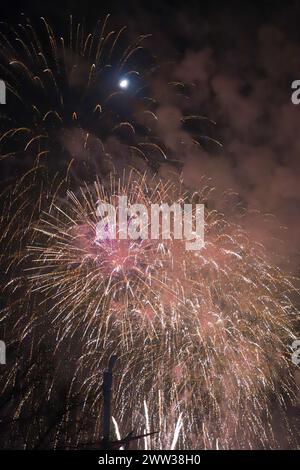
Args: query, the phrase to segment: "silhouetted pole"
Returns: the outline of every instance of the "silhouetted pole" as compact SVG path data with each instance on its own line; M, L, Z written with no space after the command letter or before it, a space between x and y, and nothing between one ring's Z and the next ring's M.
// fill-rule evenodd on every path
M109 361L108 367L103 376L103 434L103 444L109 445L110 437L111 410L112 385L113 381L113 377L112 372L113 372L113 368L117 359L117 355L112 355Z
M130 443L138 440L142 438L156 434L156 432L153 432L136 436L134 434L132 430L125 438L118 440L114 441L110 440L111 409L112 394L113 376L113 368L117 359L117 355L112 355L109 361L108 368L104 371L103 378L102 393L103 391L103 417L102 434L101 449L104 450L115 449L119 449L122 447L125 449L129 449Z

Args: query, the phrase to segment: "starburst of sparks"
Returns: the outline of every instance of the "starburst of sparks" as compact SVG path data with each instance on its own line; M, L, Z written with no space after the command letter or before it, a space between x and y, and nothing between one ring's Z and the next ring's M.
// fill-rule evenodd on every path
M292 394L291 379L288 374L287 344L293 333L293 319L296 312L290 298L293 287L291 280L269 261L264 248L249 238L241 225L227 222L222 215L208 206L212 189L203 183L201 191L192 194L184 191L181 186L132 171L120 179L111 177L109 184L104 185L97 181L92 185L86 185L76 192L68 191L63 198L58 192L50 199L37 219L32 222L26 250L19 254L30 302L35 304L36 313L31 315L31 324L37 324L45 311L49 323L56 332L58 354L72 338L82 338L76 376L87 398L99 389L99 378L108 358L113 354L119 355L116 385L117 423L130 422L133 428L140 428L139 417L146 399L152 426L160 429L165 436L169 435L170 420L184 416L184 426L175 432L181 447L223 448L274 445L270 409L274 395L283 406L283 394ZM106 240L99 242L96 235L98 201L114 203L120 195L127 195L130 202L146 204L168 202L202 201L206 204L205 231L205 246L199 251L186 251L183 240ZM95 412L99 416L100 403L95 400ZM100 417L95 428L100 433ZM157 438L156 445L161 447L164 443Z
M1 34L1 63L7 75L8 90L16 105L13 114L2 115L1 159L21 157L21 177L1 195L3 285L7 301L1 315L9 334L19 338L22 358L3 378L3 393L9 393L9 386L24 381L24 391L14 405L14 422L40 406L41 401L36 382L41 374L41 362L34 359L43 347L50 347L54 365L42 387L46 404L52 399L58 401L60 378L67 371L66 361L70 361L71 376L65 396L66 409L51 443L52 447L72 448L99 439L101 428L101 377L110 355L118 355L115 382L115 430L160 431L143 443L148 448L225 448L278 447L272 421L272 408L276 402L284 415L285 398L294 395L288 353L296 311L292 298L295 292L292 279L277 267L265 248L250 237L243 227L243 212L234 220L213 209L212 198L213 189L204 178L199 183L199 191L190 193L178 179L175 183L153 176L151 162L156 164L167 159L167 151L156 135L156 101L143 93L143 83L138 84L135 95L131 81L143 75L132 65L132 60L140 51L144 36L131 46L120 47L124 29L106 32L107 19L90 33L71 20L69 37L65 39L57 36L44 19L43 41L26 17L19 27ZM205 203L205 246L199 251L186 251L184 240L96 240L97 206L100 202L114 203L124 194L130 203L152 204L196 202ZM128 151L130 162L134 154L149 164L148 173L128 172L117 178L109 165L104 176L101 166L111 153L122 155ZM26 429L26 447L37 445L31 429ZM75 160L82 164L74 179L69 176ZM182 124L203 119L194 115L182 117ZM35 429L43 429L45 414L35 420ZM111 137L123 145L111 152ZM123 97L131 103L122 116ZM26 363L28 375L20 378L20 371ZM130 93L125 93L125 81L130 79ZM52 157L57 158L58 166L53 172ZM107 87L107 78L116 88ZM71 405L75 399L76 411Z

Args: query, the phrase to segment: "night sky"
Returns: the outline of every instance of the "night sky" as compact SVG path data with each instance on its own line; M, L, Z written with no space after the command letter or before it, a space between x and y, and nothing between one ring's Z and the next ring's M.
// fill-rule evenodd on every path
M289 229L287 247L293 253L297 252L300 227L298 222L299 192L298 178L299 168L297 133L299 114L299 108L291 103L291 83L299 76L300 39L298 26L299 2L263 1L259 6L232 1L226 3L220 2L190 2L188 6L183 6L181 2L151 2L151 6L130 1L126 2L54 2L46 6L41 6L40 2L28 1L25 6L20 2L13 2L3 7L2 16L10 25L17 24L19 12L23 12L35 21L42 15L55 25L54 30L60 35L68 32L68 18L71 13L75 22L85 19L87 26L93 26L95 19L111 13L110 24L111 28L126 24L129 32L129 38L135 39L139 34L152 34L145 43L159 67L154 76L149 77L151 92L157 96L166 120L163 139L167 139L170 148L172 139L176 139L176 129L170 129L169 114L177 107L178 113L200 114L215 122L215 126L203 123L202 133L217 140L223 145L222 149L202 140L203 147L209 150L209 154L204 152L200 157L182 156L187 174L193 168L191 178L199 176L196 169L212 177L220 191L230 187L241 194L246 204L275 214ZM166 82L179 80L193 86L188 102L175 104L173 99L165 90ZM145 67L153 65L152 59L146 57Z

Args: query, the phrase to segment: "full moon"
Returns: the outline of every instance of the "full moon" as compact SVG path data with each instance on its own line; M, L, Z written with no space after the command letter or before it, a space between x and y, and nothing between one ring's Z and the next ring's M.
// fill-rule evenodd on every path
M120 88L125 89L128 87L129 83L128 79L122 79L121 81L120 79L119 86Z

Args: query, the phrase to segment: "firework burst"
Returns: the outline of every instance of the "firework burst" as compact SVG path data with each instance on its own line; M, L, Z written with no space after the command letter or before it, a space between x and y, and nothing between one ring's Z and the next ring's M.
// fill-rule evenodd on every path
M126 34L126 27L110 30L108 15L103 21L99 21L93 30L87 30L84 23L76 23L71 16L68 34L61 37L43 17L35 29L29 18L24 17L14 30L2 22L0 34L1 38L0 65L8 90L8 104L0 117L1 121L0 147L2 160L10 159L21 174L34 166L42 164L53 174L58 170L71 171L82 180L91 180L91 174L106 174L117 164L124 168L129 163L149 164L156 168L167 158L172 161L170 152L158 137L157 130L159 125L156 113L158 104L150 92L150 79L157 67L155 59L143 44L149 35L140 36L131 45ZM199 133L199 124L205 119L198 116L183 116L181 122L183 127L193 128L196 146ZM171 82L168 86L179 94L178 83Z
M155 166L172 154L157 138L157 102L147 96L146 77L153 67L136 68L136 57L143 52L141 36L133 46L123 45L124 28L107 32L107 19L89 33L82 24L70 23L69 36L61 39L44 19L41 34L25 19L14 31L2 24L1 63L10 95L8 111L1 116L1 157L10 157L22 171L17 183L4 191L1 198L2 254L6 302L1 317L8 337L21 338L15 355L20 360L3 378L3 391L9 395L10 384L21 390L19 399L10 400L15 424L32 409L38 414L34 431L20 427L20 436L24 435L27 447L42 446L44 441L36 443L35 430L45 428L42 402L59 401L61 380L68 375L63 396L66 406L49 446L69 448L99 441L101 428L101 376L111 354L118 355L115 383L115 422L123 432L159 430L145 445L155 448L223 448L276 447L278 443L273 432L272 407L276 402L283 411L286 397L293 396L287 348L293 337L293 323L296 311L291 300L294 290L292 282L272 261L263 246L247 236L241 213L239 221L228 219L212 208L212 189L204 180L199 182L200 190L192 194L181 185L136 172L126 173L119 179L109 174L121 156L125 168L134 156ZM127 196L129 203L206 203L204 249L186 252L184 240L97 240L97 205L101 202L115 203L121 195ZM37 377L41 376L41 361L34 360L44 343L53 362L53 371L47 373L42 394L36 384ZM29 365L22 390L18 377L25 363ZM201 121L199 116L182 116L182 124ZM69 176L76 165L76 179Z
M274 398L283 406L284 396L292 394L291 378L288 374L287 346L293 336L292 327L295 310L290 299L293 288L291 281L269 261L264 248L250 239L240 225L226 221L218 212L209 208L212 188L204 185L199 193L190 194L177 185L133 172L127 178L111 178L108 184L85 185L75 193L71 191L51 197L47 206L31 227L31 236L23 261L28 294L35 306L35 314L31 314L31 322L38 324L44 316L57 338L57 353L71 342L78 351L73 386L80 384L86 400L82 413L90 403L88 397L95 396L92 407L96 416L101 417L100 378L109 357L115 353L119 357L116 377L116 421L126 428L148 428L141 414L146 400L153 429L160 429L162 437L154 438L153 447L170 447L176 421L182 416L183 424L178 440L182 448L217 448L277 446L272 432L271 405ZM183 240L96 240L97 205L100 201L114 203L120 195L127 195L130 202L144 204L200 201L206 204L205 231L205 247L199 251L186 251ZM93 437L100 434L100 418L95 421ZM76 436L79 441L88 438L84 432Z
M147 36L140 36L131 46L126 39L126 26L114 31L108 29L108 16L103 22L99 21L93 31L87 31L84 24L74 23L71 16L68 37L59 37L44 17L36 30L26 16L14 30L2 23L1 63L9 94L9 101L8 111L2 117L2 131L1 141L2 157L13 156L24 162L28 158L31 162L48 161L55 158L56 167L72 164L76 159L87 164L91 154L98 159L98 168L105 164L115 144L107 139L114 138L131 152L135 151L143 155L142 145L150 132L137 121L138 111L150 113L151 100L145 96L145 79L151 68L146 69L143 55L147 57L147 64L151 63L150 55L141 45ZM131 90L126 90L119 86L121 77L131 83Z

